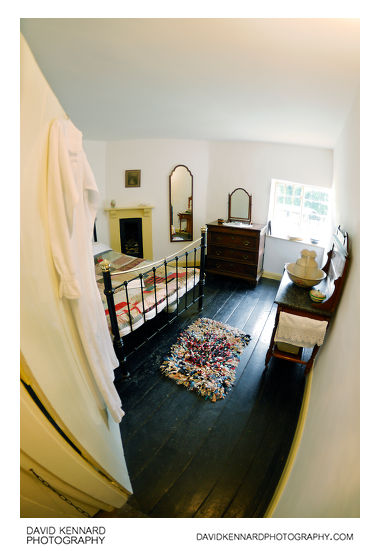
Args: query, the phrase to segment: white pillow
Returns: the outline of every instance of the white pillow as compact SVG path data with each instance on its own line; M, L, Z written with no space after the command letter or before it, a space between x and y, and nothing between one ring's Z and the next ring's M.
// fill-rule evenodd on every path
M96 256L107 251L111 250L111 247L102 243L98 242L94 242L92 243L93 251L93 256Z

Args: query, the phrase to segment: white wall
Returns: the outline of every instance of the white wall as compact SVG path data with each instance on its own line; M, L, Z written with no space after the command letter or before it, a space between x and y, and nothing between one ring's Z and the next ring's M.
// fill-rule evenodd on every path
M242 187L252 194L252 218L255 223L267 223L271 183L271 179L282 179L309 185L327 187L331 188L332 184L333 166L332 150L326 149L291 145L257 142L214 142L210 143L209 182L207 193L207 222L221 218L228 218L228 195L237 187ZM312 246L274 238L267 238L264 257L264 272L275 274L282 274L285 262L294 262L299 256L299 252L303 247L319 251L318 261L321 265L321 250Z
M253 194L253 220L264 224L267 220L271 179L280 178L311 185L332 187L332 151L328 149L254 142L212 142L181 140L129 140L123 141L107 142L103 153L104 142L85 142L86 150L99 187L104 194L104 206L109 207L112 199L116 200L117 206L132 206L140 203L153 205L153 238L154 258L161 258L181 248L177 243L169 243L169 174L176 164L186 164L194 175L194 238L199 238L201 225L228 215L228 194L237 187L243 187ZM284 261L294 261L298 258L299 244L268 239L264 260L264 271L281 274L283 269ZM141 169L141 187L130 189L124 188L124 173L125 169ZM98 212L98 241L108 239L108 228L103 211Z
M98 240L105 244L109 245L109 230L108 219L102 207L106 205L109 207L109 201L107 205L106 182L106 142L102 141L93 141L88 140L83 142L84 147L96 180L97 186L99 191L101 208L98 209L96 220L96 224Z
M285 263L290 262L295 262L301 256L301 252L303 249L314 250L316 253L316 262L320 268L324 265L324 250L322 247L295 241L291 241L284 239L271 236L266 236L264 263L264 271L267 275L269 277L274 274L281 276L283 272Z
M210 172L208 190L207 217L209 221L228 217L228 194L237 187L242 187L252 194L252 213L253 221L257 223L266 223L269 205L271 179L275 178L288 180L309 185L332 187L332 150L300 146L254 142L210 142Z
M53 119L65 117L65 113L42 74L25 40L21 35L21 122L20 141L21 145L20 168L20 285L21 292L20 315L21 351L30 372L33 387L52 416L84 453L122 484L126 488L130 487L122 446L119 427L107 413L91 374L67 301L58 298L58 278L53 264L49 238L47 208L47 162L49 129Z
M359 412L360 359L359 320L359 198L359 98L357 98L334 150L334 186L337 202L336 220L348 231L351 243L350 269L340 304L326 342L322 348L314 368L309 409L301 442L290 477L273 516L278 517L359 517Z
M115 199L117 207L125 207L143 204L155 206L152 212L153 238L153 251L154 259L162 258L182 248L185 244L170 243L169 222L169 176L174 167L179 164L184 164L189 168L193 175L194 240L200 237L200 228L206 219L206 201L208 174L208 142L185 140L128 140L124 141L107 142L106 157L106 187L108 200ZM124 184L124 172L129 169L141 169L141 188L125 189Z

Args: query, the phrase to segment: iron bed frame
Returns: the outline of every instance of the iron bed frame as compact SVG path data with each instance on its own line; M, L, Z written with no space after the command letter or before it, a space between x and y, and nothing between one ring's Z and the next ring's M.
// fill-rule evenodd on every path
M203 304L205 280L205 256L207 227L201 227L201 238L190 244L186 249L200 241L200 245L181 254L175 253L160 261L154 262L155 266L147 270L143 270L132 279L119 284L113 288L112 281L112 276L137 271L142 268L138 268L111 273L109 261L104 260L101 264L104 286L104 292L107 302L114 349L119 362L122 379L130 377L127 367L127 359L140 348L173 322L176 318L198 301L199 311L203 310ZM143 310L144 327L146 327L146 314L143 291L143 276L152 272L154 289L156 318L158 314L166 312L166 317L161 325L138 344L127 349L127 339L138 329L133 329L128 294L128 285L133 281L140 280L140 287ZM125 289L130 328L130 334L121 337L116 313L114 294L123 288ZM175 261L176 271L176 297L175 301L176 307L174 312L170 312L173 315L169 317L169 298L168 292L167 269L169 263ZM164 265L165 273L166 295L165 294L166 307L162 312L158 312L156 281L156 269ZM185 256L185 266L186 270L184 302L183 308L179 309L178 261ZM193 286L189 289L192 293L191 301L188 300L188 282L187 271L189 267L194 267L194 275ZM200 262L198 288L198 293L196 297L195 269L197 261L197 251L200 251ZM188 265L188 254L193 254L193 266Z

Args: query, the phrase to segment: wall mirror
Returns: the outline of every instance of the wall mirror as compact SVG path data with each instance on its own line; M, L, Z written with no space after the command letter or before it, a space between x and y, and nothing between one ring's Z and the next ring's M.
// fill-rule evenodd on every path
M169 197L170 219L170 241L193 241L193 176L189 169L184 165L177 165L172 171L169 177Z
M228 195L228 222L237 221L244 222L250 224L251 222L252 196L245 189L241 188L236 188L232 193Z

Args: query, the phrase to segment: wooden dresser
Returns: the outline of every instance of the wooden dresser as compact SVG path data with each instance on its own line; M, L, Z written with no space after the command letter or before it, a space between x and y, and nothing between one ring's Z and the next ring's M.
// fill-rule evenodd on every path
M255 284L259 281L263 271L263 264L266 229L266 225L260 224L254 224L250 227L243 227L220 224L216 221L207 224L207 245L206 272L243 279Z

